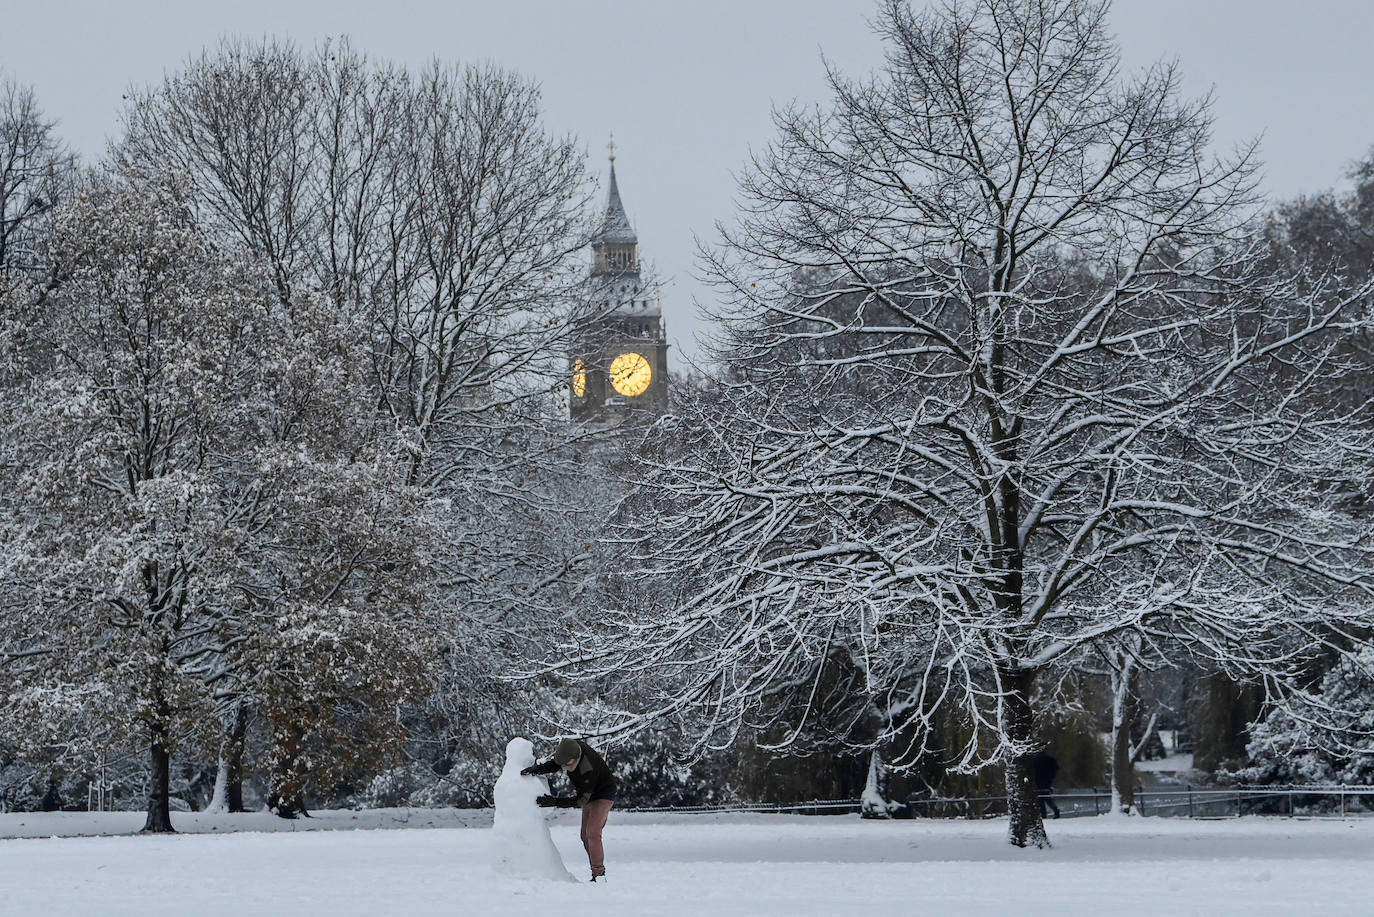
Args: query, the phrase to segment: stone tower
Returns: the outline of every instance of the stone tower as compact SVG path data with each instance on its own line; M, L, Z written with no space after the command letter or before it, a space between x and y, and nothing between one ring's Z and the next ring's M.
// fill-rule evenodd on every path
M668 394L666 334L656 287L642 277L637 236L626 214L618 188L612 140L607 204L599 232L593 240L587 304L570 360L570 413L573 420L617 419L636 413L660 410L666 406Z

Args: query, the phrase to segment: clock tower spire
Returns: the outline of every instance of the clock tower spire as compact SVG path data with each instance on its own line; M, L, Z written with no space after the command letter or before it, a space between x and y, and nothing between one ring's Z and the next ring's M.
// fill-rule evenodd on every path
M644 279L639 258L638 237L624 209L616 173L616 146L613 135L608 143L609 161L608 198L599 229L591 243L592 253L586 310L571 357L570 416L575 420L611 419L644 410L661 410L667 403L667 343L656 284Z

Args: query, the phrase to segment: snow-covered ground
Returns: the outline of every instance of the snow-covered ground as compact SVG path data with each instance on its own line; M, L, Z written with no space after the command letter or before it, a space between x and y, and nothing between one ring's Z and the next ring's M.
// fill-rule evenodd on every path
M1193 752L1183 752L1181 753L1172 753L1161 759L1143 760L1135 762L1133 766L1137 772L1147 772L1163 774L1184 773L1192 770L1194 757Z
M1005 845L1005 822L912 821L871 823L852 816L703 815L681 816L613 813L606 833L609 885L588 885L575 812L553 814L553 838L579 884L502 878L491 867L491 814L393 811L326 814L294 824L267 816L175 816L180 827L205 833L170 837L41 837L70 830L102 831L138 828L138 815L2 815L0 833L41 835L0 841L0 915L257 915L536 915L581 913L595 917L822 915L1128 915L1349 915L1374 913L1374 820L1247 819L1216 821L1111 817L1051 821L1052 850L1017 850ZM350 826L430 826L434 830L306 830Z
M1166 758L1136 761L1134 765L1135 771L1164 776L1186 774L1193 769L1193 751L1177 751L1176 731L1161 729L1157 731L1165 748ZM1104 733L1104 748L1109 748L1110 733Z

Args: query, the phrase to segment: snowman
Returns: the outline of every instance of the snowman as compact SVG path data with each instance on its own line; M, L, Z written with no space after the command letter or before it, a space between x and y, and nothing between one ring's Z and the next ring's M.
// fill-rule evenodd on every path
M536 802L536 797L549 791L545 779L535 776L522 776L519 771L536 763L531 741L518 737L508 742L504 768L494 787L495 814L492 832L493 866L499 874L520 878L574 881L552 840L547 822Z

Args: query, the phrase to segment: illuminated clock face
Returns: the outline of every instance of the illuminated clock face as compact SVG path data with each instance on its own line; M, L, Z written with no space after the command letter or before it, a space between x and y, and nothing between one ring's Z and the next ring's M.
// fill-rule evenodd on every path
M585 397L587 385L587 375L584 362L580 357L574 360L571 385L573 394L577 397Z
M648 389L652 379L652 371L649 361L641 354L635 352L621 353L611 362L609 376L610 382L615 391L626 397L633 397L641 395Z

